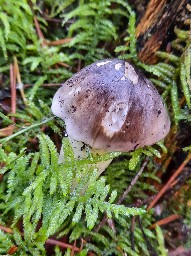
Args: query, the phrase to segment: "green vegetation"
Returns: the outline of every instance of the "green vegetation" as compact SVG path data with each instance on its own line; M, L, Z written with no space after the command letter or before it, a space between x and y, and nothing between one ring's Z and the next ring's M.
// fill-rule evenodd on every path
M158 52L161 61L154 65L146 65L139 60L136 45L135 29L136 15L126 0L82 0L26 1L0 0L0 90L7 91L12 83L10 72L12 65L14 74L17 78L17 106L15 114L10 107L6 108L2 99L0 117L1 123L0 138L0 255L57 255L90 255L166 255L163 234L159 226L155 229L149 229L156 220L153 208L146 212L146 207L150 203L149 196L157 193L156 187L161 181L157 174L159 170L166 171L165 159L171 158L176 150L176 140L170 143L160 142L153 146L123 154L113 152L100 157L89 154L88 159L76 160L67 138L64 137L64 123L59 119L52 116L50 109L52 97L60 84L81 68L99 59L114 57L131 60L149 76L160 92L169 111L172 124L171 134L177 135L180 122L191 123L190 110L191 105L190 96L191 42L189 27L182 30L175 28L176 39L172 43L172 53ZM189 186L181 189L179 195L184 204L178 207L167 200L168 212L164 212L163 217L176 213L183 215L185 225L190 228L190 207L187 203L190 199L191 190L189 180L185 183ZM98 170L89 164L115 158L113 162L101 176L97 175ZM64 163L58 164L58 148L62 141L67 156ZM130 184L143 165L145 160L147 164L146 169L135 184ZM133 185L126 197L118 204L129 185ZM46 248L54 240L53 252ZM191 152L191 145L187 145L186 151ZM57 242L62 238L62 246ZM12 134L7 137L8 129ZM188 238L187 245L191 243Z

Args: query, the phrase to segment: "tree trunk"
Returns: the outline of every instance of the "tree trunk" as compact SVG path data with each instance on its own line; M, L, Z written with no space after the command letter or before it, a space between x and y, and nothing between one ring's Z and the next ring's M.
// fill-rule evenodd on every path
M150 0L145 13L137 27L136 33L138 40L138 45L139 57L141 61L148 64L152 64L156 62L157 58L155 55L156 52L166 40L167 36L171 31L177 21L177 19L184 15L183 13L187 4L190 2L191 4L191 0L173 0L169 1L165 0Z

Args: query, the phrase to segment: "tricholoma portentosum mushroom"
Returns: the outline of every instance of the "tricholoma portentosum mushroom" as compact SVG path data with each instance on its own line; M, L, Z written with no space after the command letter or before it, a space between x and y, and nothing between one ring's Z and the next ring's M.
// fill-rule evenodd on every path
M98 61L84 68L64 83L62 87L57 91L53 99L52 106L52 113L65 121L66 130L73 146L76 156L82 156L79 151L82 145L81 142L85 143L93 149L110 152L115 151L127 152L148 145L152 145L165 137L169 131L170 125L169 117L166 109L159 94L152 83L138 70L131 64L123 60L115 59L105 59L107 60Z

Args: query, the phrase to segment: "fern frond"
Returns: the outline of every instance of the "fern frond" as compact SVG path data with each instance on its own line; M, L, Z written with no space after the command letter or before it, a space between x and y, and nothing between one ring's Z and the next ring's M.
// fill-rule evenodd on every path
M163 256L167 256L167 250L165 248L164 239L163 234L161 229L157 224L156 228L156 232L159 246L160 255Z
M0 29L0 43L1 41L0 46L3 52L3 54L6 60L7 58L7 53L6 44L4 38L3 32L1 28Z
M0 19L2 22L5 28L5 38L7 41L8 37L10 30L10 26L7 15L5 13L1 12L0 13Z
M2 113L0 111L0 117L6 122L4 123L11 124L13 123L12 120L11 120L6 116Z
M29 97L29 101L33 101L34 98L37 93L38 88L42 85L47 78L47 76L42 76L44 77L40 77L33 86L33 87L30 91ZM32 69L32 66L31 67Z
M56 16L64 10L74 2L74 0L65 0L64 3L62 1L58 0L54 1L53 3L50 1L53 5L51 10L50 17L54 17Z
M189 108L191 107L190 95L191 85L190 75L191 63L191 42L186 49L185 49L181 59L180 66L180 78L182 89L183 92L186 100L186 102Z
M131 59L135 61L136 64L137 60L137 56L136 41L135 29L136 17L134 12L132 11L130 11L129 16L128 26L127 30L128 36L125 37L124 40L126 42L125 45L118 46L115 48L115 52L119 53L122 52L119 56L120 59L127 59L125 60Z
M14 246L14 243L12 242L11 235L6 233L1 230L0 231L0 254L2 254L3 255L5 251L9 251L10 248Z

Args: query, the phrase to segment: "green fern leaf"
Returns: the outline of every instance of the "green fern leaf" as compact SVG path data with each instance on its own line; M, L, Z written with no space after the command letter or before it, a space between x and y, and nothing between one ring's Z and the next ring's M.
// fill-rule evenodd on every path
M165 248L164 239L163 234L161 229L157 224L156 229L157 237L159 246L160 256L167 256L167 250Z
M171 89L171 97L172 105L174 113L174 119L176 124L178 124L178 122L180 118L180 109L178 97L178 93L177 86L175 82L173 82Z
M5 13L1 12L0 13L0 20L2 21L5 28L5 38L7 41L8 37L10 30L10 26L7 15Z
M2 29L0 27L0 48L2 49L3 53L5 59L7 59L7 51L5 42Z
M39 78L33 86L31 90L30 89L29 97L29 101L33 101L34 98L37 93L38 89L44 82L47 78L47 76L43 76ZM39 64L41 60L40 60L38 64Z

